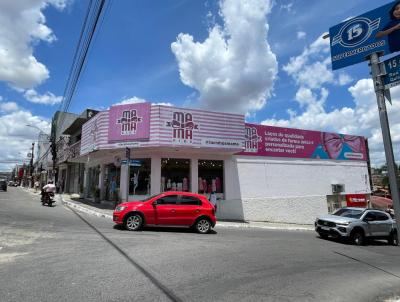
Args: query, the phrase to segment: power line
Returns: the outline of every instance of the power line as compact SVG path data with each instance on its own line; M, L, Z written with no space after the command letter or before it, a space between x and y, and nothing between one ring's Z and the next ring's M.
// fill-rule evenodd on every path
M88 10L85 19L81 32L77 47L75 52L73 64L70 71L64 94L62 106L62 111L67 112L69 108L71 103L79 81L80 77L85 65L91 43L105 3L105 0L98 0L93 5L91 0L88 6ZM62 128L65 121L65 116L62 116L60 122L60 128Z

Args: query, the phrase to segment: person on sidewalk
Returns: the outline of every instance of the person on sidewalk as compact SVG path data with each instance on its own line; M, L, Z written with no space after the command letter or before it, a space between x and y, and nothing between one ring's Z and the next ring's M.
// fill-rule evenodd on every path
M38 191L40 184L38 180L36 180L34 184L35 192L36 193Z

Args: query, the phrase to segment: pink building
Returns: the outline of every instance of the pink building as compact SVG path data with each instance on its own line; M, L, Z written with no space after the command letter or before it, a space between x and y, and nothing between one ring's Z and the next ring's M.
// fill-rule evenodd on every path
M99 188L101 200L111 200L116 196L125 201L129 190L129 199L139 199L168 190L192 191L207 194L216 193L220 218L246 220L303 223L311 223L315 216L327 212L332 188L340 186L345 193L370 193L365 142L363 137L313 131L247 124L243 115L155 105L140 103L114 106L98 114L82 126L81 155L73 160L85 163L84 186L89 197ZM130 151L130 162L126 160L127 147Z

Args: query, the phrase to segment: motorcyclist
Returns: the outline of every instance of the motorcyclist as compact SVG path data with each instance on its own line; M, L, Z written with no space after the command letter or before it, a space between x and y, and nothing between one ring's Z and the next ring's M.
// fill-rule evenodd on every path
M45 194L52 194L50 193L54 194L56 191L56 187L53 183L53 181L49 181L47 185L45 185L42 189L42 199L44 198Z

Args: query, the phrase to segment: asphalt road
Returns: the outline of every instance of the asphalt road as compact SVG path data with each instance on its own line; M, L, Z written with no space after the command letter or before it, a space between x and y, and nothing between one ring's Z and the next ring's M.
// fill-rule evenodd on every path
M382 241L363 247L358 247L338 242L319 239L313 232L257 229L217 228L213 234L199 235L185 229L169 229L151 228L138 232L129 232L115 227L111 221L75 212L57 202L53 208L42 207L38 197L26 192L20 188L9 188L9 192L0 192L0 301L204 301L381 301L400 293L400 248L391 246Z

